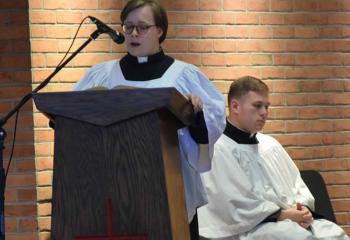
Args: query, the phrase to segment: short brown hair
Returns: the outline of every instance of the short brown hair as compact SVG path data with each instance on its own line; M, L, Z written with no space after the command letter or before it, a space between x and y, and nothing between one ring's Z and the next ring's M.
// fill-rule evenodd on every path
M234 80L229 89L228 98L229 105L233 97L234 98L238 99L244 95L251 91L258 93L262 95L268 95L269 93L269 89L267 85L261 80L251 76L245 76Z
M123 25L127 17L130 12L138 8L140 8L146 6L150 6L154 16L155 25L160 28L162 29L163 33L159 39L159 43L162 43L165 39L167 34L168 26L168 22L167 15L165 10L157 0L129 0L123 9L121 13L120 18Z

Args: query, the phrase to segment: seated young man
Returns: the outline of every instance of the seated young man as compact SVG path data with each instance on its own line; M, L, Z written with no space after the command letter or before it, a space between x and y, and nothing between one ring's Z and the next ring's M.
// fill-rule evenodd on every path
M269 101L269 91L267 85L260 80L252 77L244 77L237 80L232 84L228 95L229 109L229 114L225 131L216 143L212 163L212 171L202 174L202 178L208 197L209 203L198 210L199 229L200 235L208 239L271 240L289 240L322 239L332 240L349 238L340 227L333 223L324 219L316 218L317 214L313 212L314 206L314 198L301 178L297 167L279 142L270 136L258 132L264 127L268 115Z

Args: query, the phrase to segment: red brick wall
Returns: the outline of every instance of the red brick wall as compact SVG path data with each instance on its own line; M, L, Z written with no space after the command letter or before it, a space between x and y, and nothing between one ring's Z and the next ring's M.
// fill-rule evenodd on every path
M350 1L344 0L332 1L311 0L162 0L168 10L170 23L168 38L163 45L165 51L175 57L192 63L200 67L225 95L232 79L245 75L253 75L266 81L270 87L272 104L270 119L265 131L277 137L286 148L300 168L320 170L326 180L338 221L350 234L350 186L349 159L350 155L349 136L350 117L349 50ZM88 15L92 15L119 29L119 16L123 1L119 0L44 0L30 0L29 4L33 82L34 86L50 74L67 49L81 20ZM38 193L38 220L41 239L48 239L50 224L53 134L47 125L47 121L41 114L34 112L35 132L35 146ZM105 36L101 36L98 40L91 43L86 50L73 60L71 64L54 78L45 91L67 91L83 74L85 69L93 64L122 56L125 52L124 47L113 43ZM74 49L86 40L95 29L94 25L86 23L83 26ZM33 120L27 119L25 123L29 124Z
M33 119L32 109L33 105L29 102L21 109L18 120L17 133L15 148L9 173L7 179L7 183L5 196L6 200L5 213L6 235L8 240L32 240L37 239L36 202L36 188L35 165ZM17 0L13 1L0 1L0 114L2 118L15 106L24 95L31 92L31 78L30 43L28 17L28 2L24 0ZM11 117L4 127L7 133L7 137L5 142L4 159L4 166L7 167L13 138L15 118Z

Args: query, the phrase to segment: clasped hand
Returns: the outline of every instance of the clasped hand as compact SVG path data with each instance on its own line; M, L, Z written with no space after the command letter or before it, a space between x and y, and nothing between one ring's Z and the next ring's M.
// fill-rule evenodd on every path
M281 220L289 219L297 223L302 227L306 229L309 228L309 227L313 221L312 213L309 210L309 209L303 206L302 205L300 210L299 210L295 207L282 210L280 215L278 218L278 220L283 221Z

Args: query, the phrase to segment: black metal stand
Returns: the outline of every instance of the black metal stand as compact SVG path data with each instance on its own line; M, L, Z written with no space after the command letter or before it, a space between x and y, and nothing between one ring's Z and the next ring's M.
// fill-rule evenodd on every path
M102 32L98 29L91 34L89 39L84 43L68 58L60 65L56 67L55 71L51 74L36 88L30 93L24 96L18 104L4 117L0 119L0 167L2 167L0 171L0 215L0 240L5 240L5 219L4 215L5 197L5 188L6 182L5 173L5 169L3 165L3 156L4 142L6 137L6 133L3 127L5 125L9 118L11 118L27 101L31 99L33 94L37 92L41 89L45 87L56 74L67 64L83 49L93 40L95 40Z

